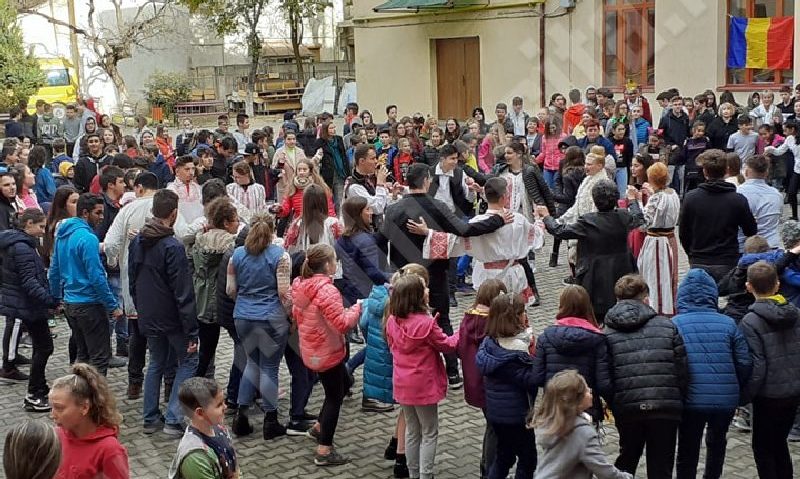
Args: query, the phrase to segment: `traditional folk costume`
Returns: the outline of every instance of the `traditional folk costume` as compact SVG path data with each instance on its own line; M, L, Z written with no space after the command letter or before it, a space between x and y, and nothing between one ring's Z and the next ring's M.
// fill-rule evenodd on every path
M648 200L643 212L646 224L646 235L638 260L637 265L640 273L647 283L649 288L649 303L658 314L668 316L676 315L676 298L678 282L678 246L674 232L680 212L680 201L677 193L670 187L653 194Z

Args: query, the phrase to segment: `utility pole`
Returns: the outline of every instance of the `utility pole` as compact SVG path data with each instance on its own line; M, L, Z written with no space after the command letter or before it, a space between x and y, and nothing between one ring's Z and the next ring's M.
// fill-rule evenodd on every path
M78 92L80 95L83 78L82 77L82 70L81 59L78 47L77 35L73 29L69 29L70 47L71 56L76 78L78 85ZM74 0L67 0L68 16L68 21L71 26L76 27Z

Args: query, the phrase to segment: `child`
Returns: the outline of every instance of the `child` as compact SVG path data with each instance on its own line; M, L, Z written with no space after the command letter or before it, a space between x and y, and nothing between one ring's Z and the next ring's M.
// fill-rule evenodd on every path
M789 178L787 190L787 198L792 210L792 219L798 220L797 203L797 193L800 186L800 148L797 144L798 125L796 121L790 120L783 125L783 131L785 135L785 141L779 147L767 146L764 149L764 153L773 157L783 155L790 151L792 158L789 162L791 167L787 169L786 174Z
M497 279L489 279L482 284L478 290L474 305L465 314L460 326L457 350L462 365L464 381L464 397L467 404L481 409L486 416L486 401L484 391L483 377L477 367L475 360L478 350L486 335L486 322L492 300L502 293L507 293L507 289L503 282ZM481 478L487 478L488 469L494 461L497 439L487 419L485 429L480 467Z
M594 477L601 479L633 479L633 475L621 471L607 462L596 429L592 426L590 417L582 412L593 405L593 395L582 376L573 370L565 370L556 374L546 386L543 401L533 420L533 425L536 429L536 443L544 450L536 472L536 479L590 479Z
M559 372L565 369L575 369L591 382L590 388L598 393L596 399L588 412L593 422L599 424L603 417L600 395L609 403L613 395L610 376L610 369L605 338L596 321L589 295L583 287L578 285L568 285L561 292L555 324L547 327L538 338L534 360L534 369L537 385L544 387Z
M486 416L497 439L495 457L488 474L489 479L505 479L516 459L517 464L516 479L532 479L536 466L537 458L534 431L526 427L526 418L532 403L530 398L535 397L537 388L533 372L533 359L530 353L534 346L534 337L527 323L524 300L520 295L504 293L492 300L487 320L486 336L476 355L476 365L483 375L486 398Z
M725 154L726 164L726 170L725 181L738 187L743 184L745 180L741 171L741 159L737 153L733 152L730 152Z
M707 149L709 148L710 140L705 136L706 126L702 121L696 121L693 125L691 131L692 137L685 140L683 147L683 154L685 162L684 179L684 193L690 191L695 188L704 181L703 176L702 168L696 161L698 156Z
M292 220L296 220L301 217L303 209L303 197L306 187L312 184L318 185L324 190L327 197L328 205L328 215L332 217L336 217L331 190L330 189L320 175L315 166L313 161L306 159L302 159L297 162L294 176L286 191L282 194L283 200L280 205L276 204L270 207L270 212L274 214L279 218L284 218L292 215Z
M392 163L392 172L396 181L402 185L406 186L405 176L411 164L415 163L410 140L407 138L399 138L398 145L399 150Z
M236 454L224 423L226 407L222 390L214 380L202 377L194 377L183 382L178 393L179 400L190 422L179 444L177 453L170 467L169 479L235 479L239 477L239 470Z
M792 427L800 398L800 312L778 292L779 284L776 268L760 260L748 268L746 287L757 299L739 326L748 343L753 361L753 372L747 385L747 393L752 399L752 448L759 477L793 478L792 462L787 443L787 438Z
M50 165L51 172L54 174L58 174L60 171L60 166L61 162L66 161L71 161L71 157L67 155L66 149L67 149L66 141L62 138L55 138L52 143L53 153L53 158Z
M407 422L406 437L406 448L407 464L411 478L432 479L438 435L438 403L445 398L447 389L447 377L440 353L454 353L458 339L458 334L448 337L438 325L436 319L428 313L428 289L423 279L416 275L405 275L397 280L389 301L390 314L386 324L386 336L393 359L393 397L401 406Z
M56 433L50 425L40 421L25 420L19 423L6 435L3 453L3 467L6 479L50 479L54 477L61 461L61 447Z
M61 444L62 458L56 477L70 478L79 477L102 477L106 479L126 479L130 477L127 452L118 440L119 428L122 419L117 409L114 395L109 388L106 379L92 366L82 363L74 363L71 368L72 374L59 378L54 382L49 395L49 401L52 406L52 415Z
M334 248L322 242L308 248L301 275L292 283L292 315L297 324L301 354L304 364L313 371L317 372L325 393L325 398L317 422L307 433L318 442L314 463L318 466L332 466L346 464L350 460L339 454L333 447L334 434L338 423L341 406L346 392L352 384L352 377L348 373L345 365L346 351L344 334L355 326L361 311L360 303L344 310L342 296L333 284L332 277L338 268Z
M737 120L738 131L729 137L727 145L727 149L736 153L742 161L755 154L757 141L759 140L758 134L752 131L752 119L745 115L741 115Z
M398 148L393 145L391 134L389 128L382 128L379 133L380 140L376 147L376 152L378 160L378 165L384 165L391 171L392 171L394 159L398 152Z

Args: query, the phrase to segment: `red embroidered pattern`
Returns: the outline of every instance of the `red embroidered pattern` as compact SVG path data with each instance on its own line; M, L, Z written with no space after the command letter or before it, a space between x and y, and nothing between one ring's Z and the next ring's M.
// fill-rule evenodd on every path
M448 259L448 234L441 232L433 232L430 242L430 259Z

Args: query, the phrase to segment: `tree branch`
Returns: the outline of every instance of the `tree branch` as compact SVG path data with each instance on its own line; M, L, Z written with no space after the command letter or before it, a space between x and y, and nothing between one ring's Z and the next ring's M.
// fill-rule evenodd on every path
M40 12L36 10L25 8L21 8L17 10L17 14L27 15L31 15L38 16L55 25L66 27L75 33L91 38L93 38L91 34L85 30L77 27L66 22L55 18Z

